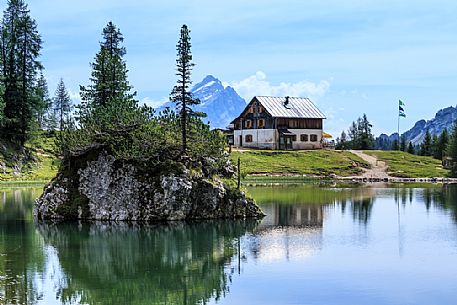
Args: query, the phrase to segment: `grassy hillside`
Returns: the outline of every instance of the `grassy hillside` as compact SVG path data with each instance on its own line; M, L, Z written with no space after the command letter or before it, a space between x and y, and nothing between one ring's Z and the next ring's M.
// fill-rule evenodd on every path
M288 174L318 176L326 176L333 174L340 176L347 176L356 175L362 172L361 167L369 167L367 162L347 151L318 150L306 151L275 151L253 150L247 151L233 151L230 156L235 165L239 156L241 160L241 171L243 175L264 174Z
M374 156L380 160L385 161L388 166L388 174L395 177L417 178L434 177L448 177L449 171L442 168L441 161L431 157L414 155L400 151L365 151L365 153Z
M45 133L40 133L27 143L24 148L18 147L0 140L0 182L5 181L49 181L54 177L57 171L60 161L56 155L55 136Z

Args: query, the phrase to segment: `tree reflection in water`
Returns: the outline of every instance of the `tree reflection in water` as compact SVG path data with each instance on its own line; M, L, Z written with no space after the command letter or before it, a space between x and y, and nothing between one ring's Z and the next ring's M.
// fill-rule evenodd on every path
M177 223L152 226L139 226L123 224L63 224L57 225L39 224L39 230L46 243L56 248L61 267L67 278L58 288L58 294L63 302L69 304L78 299L81 303L94 304L203 304L212 298L219 298L228 291L228 284L234 271L226 268L237 253L237 239L255 228L256 221L218 221L195 223Z
M388 210L394 202L400 218L409 203L417 208L433 212L437 209L444 211L457 224L457 185L436 185L373 187L346 187L302 185L296 186L257 187L248 190L260 204L267 215L260 224L254 221L222 221L164 224L151 226L91 224L35 224L32 219L33 201L42 189L0 189L0 304L172 304L204 304L227 293L233 276L241 260L248 264L251 257L259 263L281 260L301 260L322 250L328 245L323 229L331 218L348 219L344 224L352 228L354 224L369 227L372 216L376 220L378 209L373 209L375 198ZM405 231L400 231L403 225L399 220L399 251ZM362 237L370 230L359 230L355 227L354 236ZM248 252L238 253L238 242L241 238L241 248Z
M41 294L34 279L35 274L43 272L45 257L42 246L43 244L42 240L35 230L35 226L31 220L31 211L34 200L41 190L33 189L5 189L0 189L0 304L35 304Z

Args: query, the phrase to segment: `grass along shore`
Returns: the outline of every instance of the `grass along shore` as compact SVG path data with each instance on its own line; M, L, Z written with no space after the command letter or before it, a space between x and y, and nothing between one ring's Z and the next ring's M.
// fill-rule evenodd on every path
M250 176L296 176L319 177L328 177L334 175L343 177L346 176L354 176L363 172L362 168L368 168L369 164L362 159L347 151L323 150L297 151L281 151L259 150L233 150L230 156L233 163L236 164L238 157L241 161L241 173L243 177Z
M450 171L443 168L441 161L428 156L419 156L400 151L386 151L375 150L371 151L364 151L364 153L375 157L379 160L386 162L389 176L403 178L420 178L443 177L449 177Z
M233 150L230 157L235 165L239 156L241 163L241 172L243 179L251 181L272 181L270 180L305 181L311 179L336 176L341 177L348 177L360 175L364 172L364 169L370 168L370 164L366 161L348 151L322 150L300 151L280 151L258 150ZM372 156L386 163L389 176L401 178L418 178L449 177L449 171L442 168L441 162L431 157L413 155L405 152L397 151L364 151L365 154Z

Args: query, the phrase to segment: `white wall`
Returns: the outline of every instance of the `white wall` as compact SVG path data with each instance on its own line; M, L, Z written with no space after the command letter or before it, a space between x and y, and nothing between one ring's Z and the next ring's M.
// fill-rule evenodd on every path
M243 140L242 147L256 148L267 149L276 149L277 129L245 129L243 130L234 130L234 147L240 147L240 140L239 138L241 134ZM245 142L245 135L252 135L252 142Z
M322 144L321 142L323 133L321 129L288 129L290 132L296 135L296 141L292 142L293 148L294 150L307 149L315 149L322 148ZM307 134L308 136L308 140L309 141L305 142L300 141L300 135L303 134ZM311 142L310 140L310 136L313 135L317 135L317 141L315 142Z
M269 149L279 149L279 135L277 129L245 129L243 130L234 130L234 147L240 147L240 142L239 138L241 134L243 141L242 147L252 148ZM322 142L321 144L322 134L322 129L289 129L287 130L296 135L297 140L292 142L292 146L294 150L309 149L315 149L322 148ZM300 134L308 134L308 141L304 142L300 141ZM252 135L253 142L245 142L245 135ZM311 142L310 139L313 134L317 135L317 142Z

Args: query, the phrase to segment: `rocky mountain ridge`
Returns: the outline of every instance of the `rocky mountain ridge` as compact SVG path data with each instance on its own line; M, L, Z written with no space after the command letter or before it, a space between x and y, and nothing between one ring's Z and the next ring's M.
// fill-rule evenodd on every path
M246 106L246 102L232 87L223 85L221 81L212 75L208 75L200 82L193 86L191 91L194 98L199 99L201 103L192 108L196 111L206 113L207 117L203 119L205 122L209 122L212 128L225 128L233 119L237 117ZM175 106L172 102L169 102L156 109L158 113L168 107L174 110Z
M406 137L406 142L412 142L413 145L417 145L421 144L424 139L427 129L432 136L435 135L439 136L446 128L450 133L457 119L457 107L451 106L440 110L436 113L435 117L429 120L424 119L417 121L413 127L401 135ZM394 140L398 139L398 133L394 133L390 135L382 134L376 139L376 148L381 149L389 149L388 146L392 144Z

